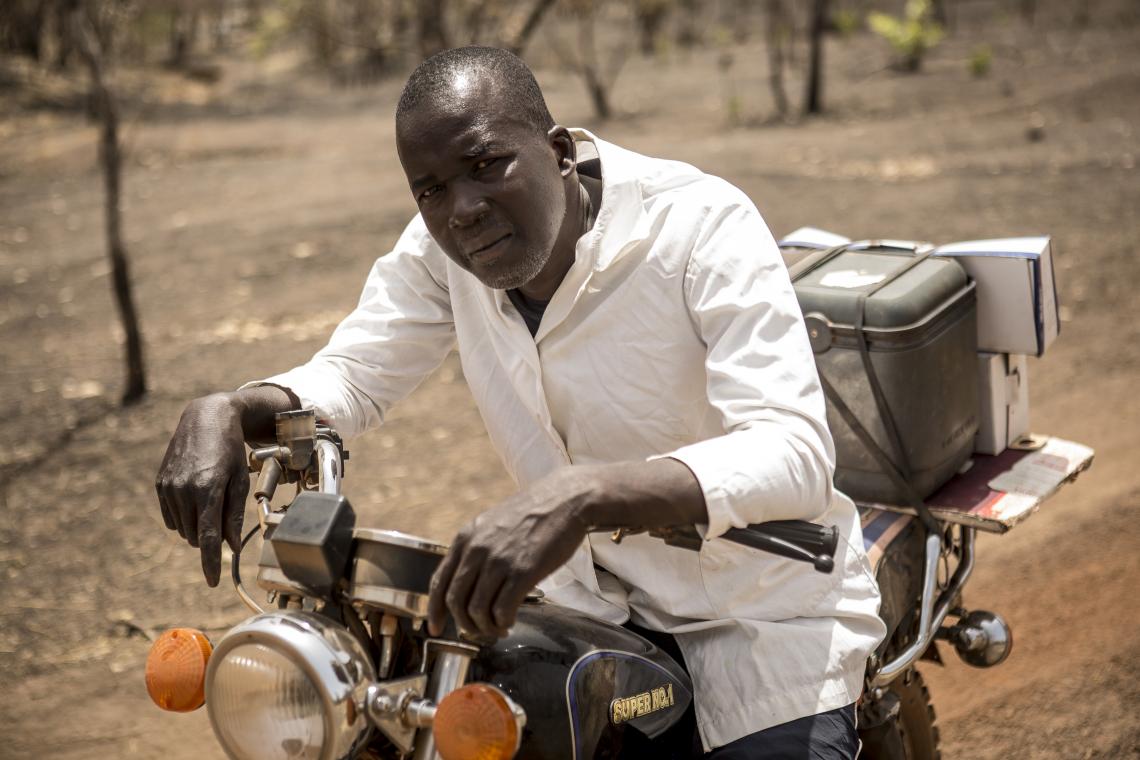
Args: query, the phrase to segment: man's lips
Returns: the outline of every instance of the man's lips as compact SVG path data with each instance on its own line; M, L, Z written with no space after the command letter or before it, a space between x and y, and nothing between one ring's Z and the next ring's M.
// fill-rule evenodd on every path
M484 259L498 252L500 245L511 237L511 233L505 233L496 237L484 244L476 246L467 251L465 255L471 259Z

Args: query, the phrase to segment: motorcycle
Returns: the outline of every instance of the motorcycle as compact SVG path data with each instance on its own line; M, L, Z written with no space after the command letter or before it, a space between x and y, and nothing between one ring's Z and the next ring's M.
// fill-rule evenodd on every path
M508 636L490 643L470 641L452 628L436 638L425 627L430 579L447 548L403 533L355 526L354 511L340 490L347 452L337 434L307 410L277 415L277 443L250 452L260 522L243 538L243 549L256 534L264 537L256 580L273 608L265 610L247 590L240 573L240 551L232 555L231 574L236 592L255 615L231 629L214 645L192 628L167 631L155 642L147 662L147 688L154 702L165 709L188 712L205 704L215 736L230 758L400 758L458 760L465 758L589 758L687 755L688 737L676 739L676 726L692 700L691 679L675 658L640 634L547 602L537 590L527 597ZM937 530L902 512L862 506L866 547L875 564L889 636L869 659L857 716L864 758L938 758L938 738L930 697L915 666L921 658L941 662L935 642L947 642L969 666L991 667L1005 660L1013 646L1010 629L998 614L964 608L961 593L974 568L976 527L935 506ZM831 571L837 542L836 528L783 520L731 530L724 538ZM1058 470L1059 486L1088 466L1092 452L1071 443L1068 466ZM691 529L654 533L665 542L699 551L700 540ZM297 493L287 507L275 512L270 503L282 483L296 483Z

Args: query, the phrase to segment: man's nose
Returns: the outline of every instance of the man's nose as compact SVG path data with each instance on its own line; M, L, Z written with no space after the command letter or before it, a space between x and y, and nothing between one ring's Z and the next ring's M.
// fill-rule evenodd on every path
M454 229L471 226L477 223L489 210L489 205L485 196L477 187L465 186L460 185L455 188L453 194L453 203L449 220L449 226Z

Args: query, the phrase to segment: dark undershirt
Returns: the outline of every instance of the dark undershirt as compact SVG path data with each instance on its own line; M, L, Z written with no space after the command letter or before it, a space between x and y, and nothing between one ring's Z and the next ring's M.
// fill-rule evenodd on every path
M524 321L533 338L536 335L543 315L549 303L549 300L540 300L527 298L519 289L510 289L505 292L509 299Z
M549 303L549 299L545 300L529 299L518 289L510 289L505 292L509 299L524 321L532 337L536 335L544 313ZM600 162L596 157L578 163L577 168L578 174L590 180L596 180L599 185L602 178ZM600 201L594 201L594 208L600 207Z

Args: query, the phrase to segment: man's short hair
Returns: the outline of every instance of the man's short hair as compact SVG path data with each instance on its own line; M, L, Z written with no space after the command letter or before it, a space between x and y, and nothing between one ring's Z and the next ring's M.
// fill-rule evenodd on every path
M555 125L540 89L530 69L519 57L504 49L481 46L467 46L442 51L423 61L410 76L403 90L396 111L397 123L418 105L449 93L452 84L459 75L470 72L489 73L496 82L498 96L513 115L544 133Z

